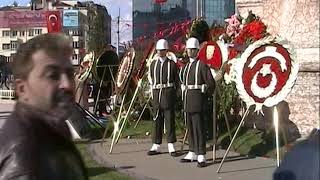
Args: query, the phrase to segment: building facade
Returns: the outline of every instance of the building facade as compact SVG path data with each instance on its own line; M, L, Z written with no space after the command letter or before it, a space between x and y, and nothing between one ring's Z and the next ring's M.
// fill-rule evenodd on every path
M160 31L159 24L168 24L181 21L187 19L193 19L197 17L203 17L210 27L213 23L223 25L225 19L229 17L235 13L235 0L168 0L165 2L160 4L155 2L155 0L133 0L133 40L143 36L149 36L155 32Z
M224 24L224 20L234 14L235 14L235 1L233 0L202 0L203 2L203 13L206 20L209 26L210 26L213 24Z
M147 0L143 1L137 0L133 0L133 39L137 39L142 37L147 38L152 38L154 33L157 32L163 31L173 25L174 23L178 23L190 19L190 14L186 7L186 3L181 3L187 0L168 0L167 2L159 4L152 0Z
M4 8L0 9L0 55L6 56L7 62L9 62L12 56L16 51L19 45L20 44L40 34L47 33L46 20L46 16L45 11L30 11L26 8L19 7L14 10L10 8Z
M297 126L302 136L306 136L311 132L313 128L320 128L320 120L319 101L320 97L319 93L320 71L319 54L320 50L319 13L319 0L236 0L236 6L239 13L243 15L249 10L261 17L264 23L268 26L268 30L271 34L280 36L287 39L294 47L296 52L296 59L299 63L299 73L294 87L292 91L286 99L289 105L290 113L289 119Z
M12 56L16 51L19 45L36 36L48 32L46 16L47 11L60 11L62 23L62 31L73 38L73 42L74 52L72 58L72 64L76 66L80 64L80 62L89 48L88 41L89 43L89 33L90 29L89 22L96 13L101 13L104 19L103 26L104 35L102 39L108 45L111 41L111 17L105 7L94 3L92 1L88 2L82 2L70 0L66 0L63 1L45 3L48 1L40 1L29 7L6 7L0 8L0 55L5 56L8 62L10 61ZM91 9L94 14L87 13Z
M235 0L185 0L185 3L187 8L190 13L192 18L199 17L204 17L204 18L210 27L213 24L217 24L222 25L224 24L224 20L234 14L235 14Z

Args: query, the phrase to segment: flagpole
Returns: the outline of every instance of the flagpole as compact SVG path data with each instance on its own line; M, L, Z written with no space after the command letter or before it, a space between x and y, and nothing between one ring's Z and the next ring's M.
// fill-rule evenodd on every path
M199 0L196 0L196 16L198 19L199 15Z
M117 34L117 54L119 57L119 44L120 38L119 33L120 33L119 29L120 23L120 9L119 7L119 12L118 16L117 25L118 26L117 29L118 27Z

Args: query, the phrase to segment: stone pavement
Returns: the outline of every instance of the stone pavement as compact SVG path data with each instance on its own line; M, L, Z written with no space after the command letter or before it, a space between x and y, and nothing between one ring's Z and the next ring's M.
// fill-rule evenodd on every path
M166 144L161 147L162 154L154 156L147 156L146 154L151 145L150 140L125 139L121 139L118 144L114 147L113 152L109 155L110 143L111 139L108 139L102 146L100 142L91 143L89 146L89 150L95 160L109 168L114 168L119 171L139 179L174 180L221 180L272 180L272 174L276 166L276 161L271 159L256 157L248 157L240 156L235 153L229 153L228 158L229 161L224 163L219 174L216 171L223 156L224 150L217 151L217 156L216 163L212 164L212 151L208 152L206 156L208 162L208 166L204 168L198 168L196 163L180 163L179 161L184 155L177 157L171 157L167 152ZM180 149L181 143L176 143L176 148Z
M0 98L0 122L3 119L7 118L10 114L13 109L15 102L11 100L1 100Z
M121 139L114 149L112 154L109 154L110 142L108 138L102 147L101 142L91 142L88 147L89 151L95 160L106 167L113 168L128 175L140 180L204 180L272 180L272 174L275 168L276 163L275 160L257 157L255 158L239 156L237 153L229 153L230 161L224 163L220 173L216 173L219 163L212 163L212 151L209 151L206 156L208 162L208 166L204 168L197 168L195 163L180 164L179 160L184 156L176 157L168 156L166 144L161 147L162 154L155 156L147 156L146 154L151 145L151 141L148 139ZM14 101L8 101L0 100L0 121L8 116L11 112L14 106ZM220 149L217 153L217 157L216 161L220 161L224 151ZM180 150L181 143L176 143L176 148Z

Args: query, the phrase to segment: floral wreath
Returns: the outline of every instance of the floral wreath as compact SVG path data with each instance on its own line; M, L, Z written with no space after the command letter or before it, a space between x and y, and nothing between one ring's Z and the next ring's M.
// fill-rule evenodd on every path
M118 71L116 78L116 93L118 94L122 94L128 84L131 77L131 74L133 70L134 61L135 57L135 50L132 48L130 48L126 53L123 58L119 66Z
M198 58L203 62L209 66L212 74L215 79L218 80L223 77L221 75L217 75L222 73L222 66L228 59L228 50L226 44L222 41L208 41L203 43L198 54Z
M291 90L297 77L299 67L294 50L288 43L288 42L277 37L277 38L268 37L261 40L256 41L247 48L235 64L236 82L236 86L241 99L248 105L246 106L256 105L255 111L261 112L263 105L270 107L275 105L284 100Z

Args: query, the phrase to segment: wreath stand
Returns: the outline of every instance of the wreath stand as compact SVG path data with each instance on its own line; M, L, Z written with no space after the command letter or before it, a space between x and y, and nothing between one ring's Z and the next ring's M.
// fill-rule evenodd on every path
M122 113L124 108L124 103L126 95L127 95L129 86L127 86L123 97L122 100L119 112L117 118L117 119L114 123L114 130L112 136L111 146L109 152L110 153L112 153L113 149L115 144L117 144L121 136L125 126L128 120L129 115L132 111L133 106L136 101L136 100L139 96L140 100L141 101L145 101L145 96L142 92L141 89L145 89L147 85L145 85L142 83L144 78L138 80L137 86L132 97L129 105L127 109L125 114ZM135 125L135 127L137 126L146 108L148 107L151 113L151 108L149 105L150 98L149 97ZM106 132L104 133L104 137L105 139Z
M101 78L99 82L99 86L97 96L95 102L94 108L93 110L94 114L95 114L97 110L98 102L102 100L103 99L100 99L101 90L103 83L103 81L106 75L106 73L108 70L111 76L112 81L111 85L113 90L113 84L115 84L115 79L112 72L113 68L118 67L118 65L97 65L96 68L103 68L103 73ZM109 106L110 108L110 104L106 104Z
M276 146L277 160L277 165L279 168L280 162L280 155L279 130L279 122L278 113L276 105L272 108L274 108L273 115L273 120L275 131ZM240 122L232 139L225 153L219 166L217 170L217 173L219 173L226 158L235 139L242 125L244 124L245 120L245 119L249 113L249 110L251 106L249 106L246 110Z
M133 48L131 48L124 57L120 64L121 64L118 70L117 81L113 77L115 87L117 88L116 93L114 100L117 101L117 98L122 98L120 107L118 112L114 111L113 114L119 113L116 118L117 119L113 119L114 129L113 129L111 145L109 153L112 153L114 145L117 144L121 136L123 130L127 122L129 115L132 111L134 103L139 96L141 102L146 102L144 95L140 89L140 88L145 89L143 82L145 76L139 77L137 82L133 80L136 80L132 77L132 73L134 64L135 52ZM130 97L130 101L129 106L125 103L129 90L130 82L136 82L137 86L132 97ZM105 139L107 132L106 128L103 136L103 140ZM144 108L143 112L148 104L148 103L147 103ZM143 113L142 112L139 118L140 119ZM123 73L127 75L128 76L123 76ZM129 62L128 58L131 60Z
M81 114L80 117L84 117L87 121L84 122L80 120L84 120L82 119L78 120L77 118L75 119L71 119L67 121L67 124L71 130L72 133L74 137L79 138L81 138L81 131L84 131L84 133L88 133L89 130L90 132L90 127L93 126L104 128L103 124L101 123L95 115L88 110L82 107L80 104L84 91L84 87L81 92L80 96L78 100L76 100L75 106L75 110L77 110L77 112ZM77 93L81 85L81 83L86 83L86 82L91 74L92 77L92 66L84 73L88 73L83 80L79 80L82 82L79 82L76 88L76 91Z

